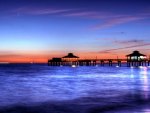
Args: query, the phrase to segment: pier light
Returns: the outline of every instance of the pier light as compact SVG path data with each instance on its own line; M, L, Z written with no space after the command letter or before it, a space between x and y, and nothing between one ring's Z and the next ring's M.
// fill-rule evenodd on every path
M72 67L76 67L76 65L72 65Z
M144 56L140 56L140 59L146 59L148 57Z
M131 68L134 68L132 65Z
M145 68L143 66L139 66L139 68Z

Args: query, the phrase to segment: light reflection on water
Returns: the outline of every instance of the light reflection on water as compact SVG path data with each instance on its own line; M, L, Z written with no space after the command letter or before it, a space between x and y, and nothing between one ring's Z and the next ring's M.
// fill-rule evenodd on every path
M143 86L143 95L145 99L149 99L148 94L149 96L149 87L148 74L148 68L147 67L143 67L140 72L141 76L142 74L141 79L142 84L143 82L142 88Z
M144 67L139 68L117 67L98 67L100 66L92 67L49 67L45 65L6 65L4 66L0 66L0 106L6 106L15 104L19 103L28 104L41 102L56 101L66 101L85 104L92 104L101 106L108 105L113 103L119 105L123 104L125 106L131 106L134 104L141 107L132 110L136 112L140 110L143 113L147 113L150 111L146 106L150 105L148 102L150 99L150 92L149 87L150 77L150 68ZM146 107L143 107L143 103L145 104ZM141 105L142 102L142 107Z

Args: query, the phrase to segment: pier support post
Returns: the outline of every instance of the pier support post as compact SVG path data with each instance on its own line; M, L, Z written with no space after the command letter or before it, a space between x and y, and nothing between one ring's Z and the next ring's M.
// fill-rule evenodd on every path
M119 66L121 66L121 61L119 59L117 62L118 67Z
M104 67L104 60L102 60L100 62L102 67L103 65Z
M109 60L109 66L112 66L112 60Z
M127 67L130 67L130 61L127 61Z

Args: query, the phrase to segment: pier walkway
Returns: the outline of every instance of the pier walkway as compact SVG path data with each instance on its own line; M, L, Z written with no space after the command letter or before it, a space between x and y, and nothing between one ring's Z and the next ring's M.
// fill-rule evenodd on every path
M105 66L103 65L108 64L108 66L113 66L113 64L117 64L115 65L120 66L123 64L121 63L126 63L128 67L135 66L135 67L142 66L150 66L150 57L149 59L145 56L147 55L142 54L138 51L134 51L130 54L126 55L127 58L125 59L118 59L120 58L114 59L82 59L77 56L76 56L72 53L67 53L69 54L61 58L53 58L48 60L48 65L51 66L73 66L71 65L76 66L93 66L98 65Z
M96 66L94 65L106 66L104 65L113 66L115 63L117 66L121 66L123 64L121 63L126 63L128 67L129 65L129 67L132 66L150 66L150 60L148 59L143 60L145 61L132 61L125 59L79 59L75 61L67 61L55 58L51 60L48 60L48 65L51 66L73 66L71 65L80 66Z

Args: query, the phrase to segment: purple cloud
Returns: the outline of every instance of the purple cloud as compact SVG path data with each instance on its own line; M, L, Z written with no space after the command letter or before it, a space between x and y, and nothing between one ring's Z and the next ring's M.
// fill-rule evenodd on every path
M146 43L145 40L141 40L134 39L130 40L120 40L122 41L118 40L113 42L119 44L124 45L131 45L135 44L133 45L138 44L145 44Z
M107 12L97 11L93 11L79 10L75 10L77 11L66 13L67 14L63 14L63 16L74 17L90 18L91 19L98 19L111 18L115 16L116 18L116 15L111 14L113 13Z
M134 21L137 21L145 19L150 18L150 14L149 13L145 13L145 12L133 15L116 14L109 12L88 11L76 11L72 12L68 12L64 14L61 15L65 16L78 17L87 18L94 19L98 19L103 22L100 23L102 24L98 24L91 27L93 29L102 29L111 27L117 25L126 23Z
M92 11L88 11L83 9L74 9L58 8L54 8L50 7L44 8L28 7L21 7L19 8L14 9L10 12L14 13L19 14L17 13L23 14L38 15L47 15L56 14L60 16L73 17L81 17L85 18L98 19L113 17L117 17L116 16L118 17L118 15L114 15L109 12Z
M134 21L138 21L144 19L150 18L150 14L147 12L143 12L132 15L121 14L111 13L113 12L97 11L92 11L84 9L75 9L59 8L55 8L49 7L45 8L27 7L20 7L22 8L17 8L12 11L14 13L18 14L22 14L39 15L51 15L53 14L61 16L72 17L79 17L92 19L96 19L101 21L101 23L93 26L92 25L91 29L102 29L112 27L116 25L118 25Z
M122 24L133 21L141 20L146 18L148 17L143 17L139 16L135 17L137 16L133 17L135 16L123 16L121 17L115 18L111 18L105 21L101 24L98 24L94 26L92 26L92 29L101 29L111 27L117 25Z
M110 49L99 51L99 53L103 53L106 52L104 53L109 52L118 50L127 49L139 47L146 46L150 46L150 43L145 43L143 44L139 44L130 46L122 47L118 48Z
M43 8L29 7L20 7L22 8L17 8L11 11L14 13L18 13L16 14L20 13L23 14L38 15L43 15L52 14L56 14L65 13L72 10L73 9L64 9L50 8Z

